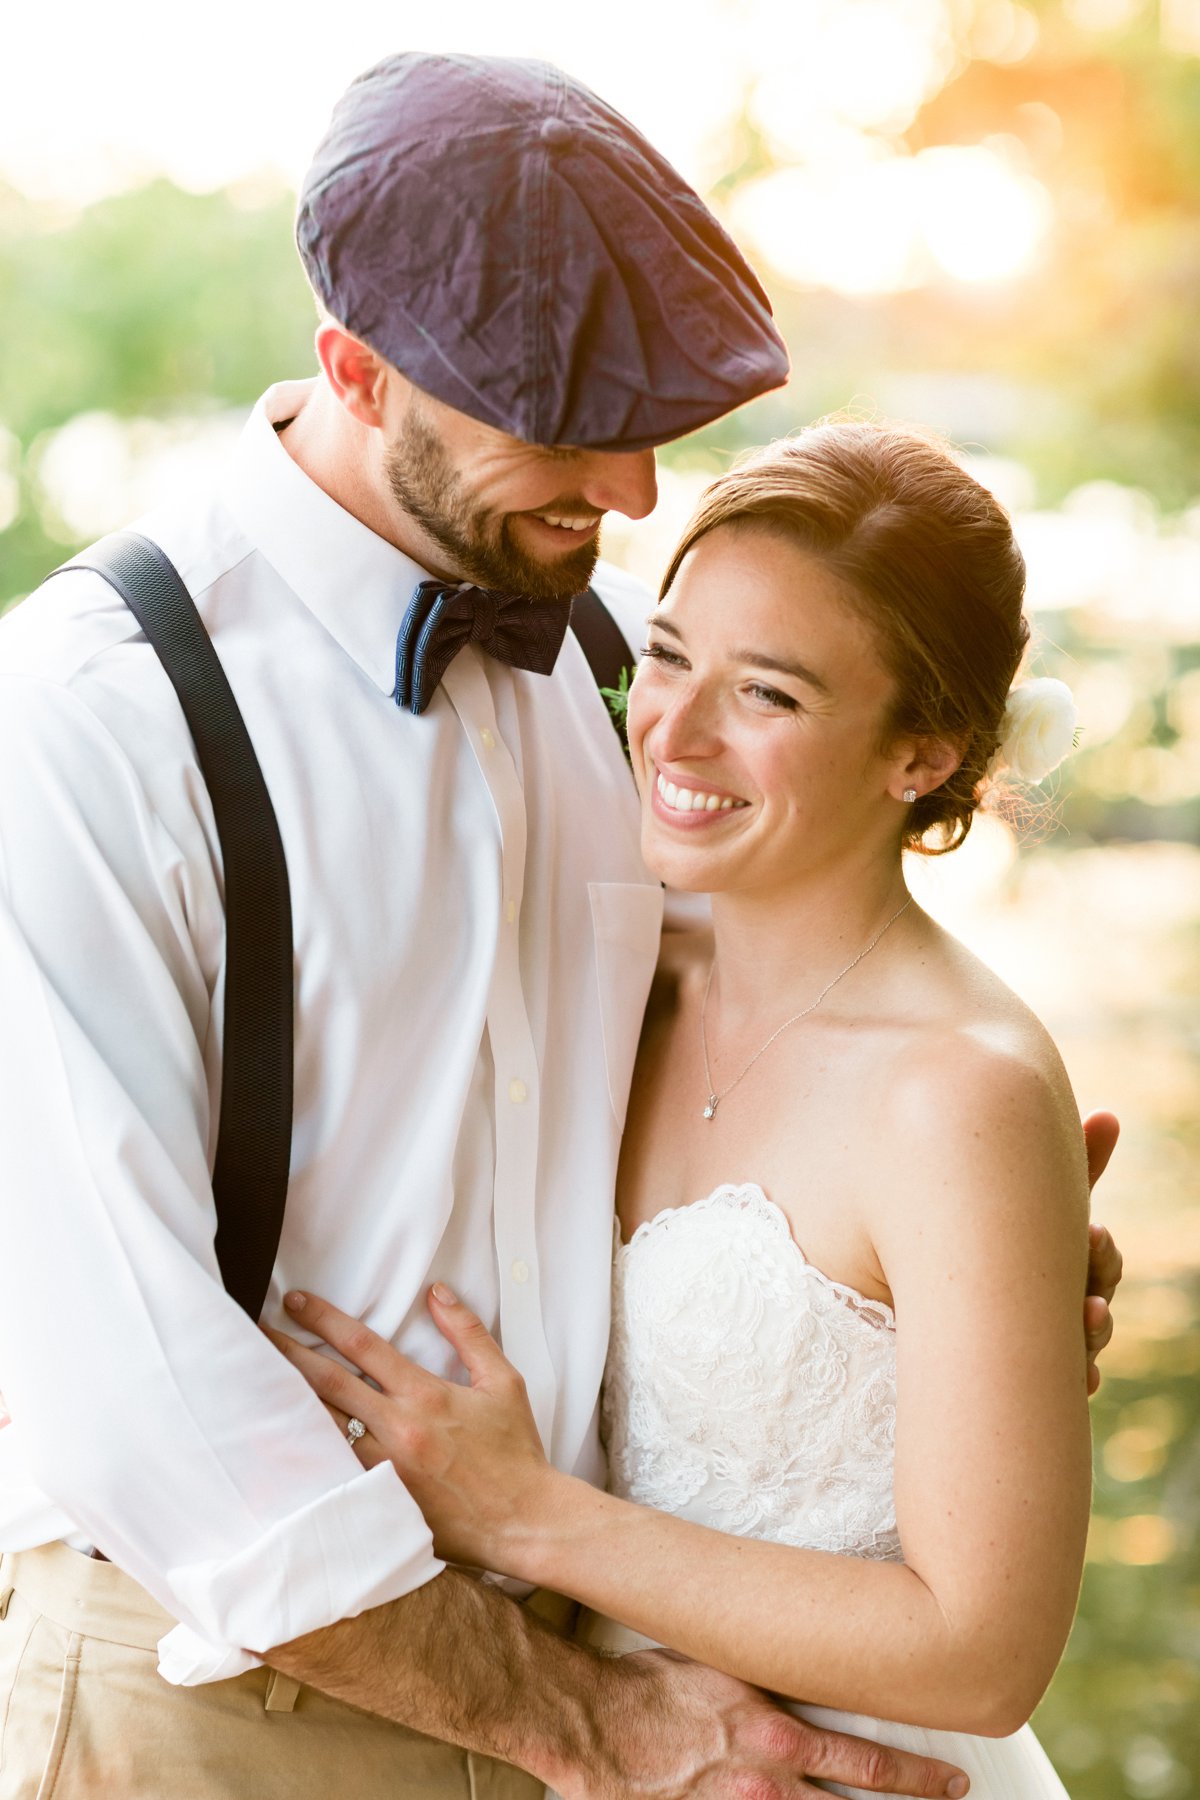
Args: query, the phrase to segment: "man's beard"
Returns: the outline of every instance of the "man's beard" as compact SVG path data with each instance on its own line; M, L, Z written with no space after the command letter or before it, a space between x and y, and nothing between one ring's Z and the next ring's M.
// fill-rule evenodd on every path
M512 515L496 515L474 503L435 432L420 418L409 414L400 437L389 447L385 469L395 500L443 553L460 579L509 594L516 594L542 601L567 600L587 589L598 558L598 534L592 534L577 550L568 550L553 563L541 563L521 550L513 538ZM589 503L576 497L558 498L546 509L557 516L586 515L595 510Z

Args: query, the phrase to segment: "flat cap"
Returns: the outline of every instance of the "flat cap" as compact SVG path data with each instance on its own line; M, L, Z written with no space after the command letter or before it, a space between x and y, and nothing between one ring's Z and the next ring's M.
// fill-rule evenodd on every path
M301 189L297 243L312 286L329 313L425 391L458 410L529 443L638 450L679 437L787 380L788 360L765 292L731 239L696 194L633 126L581 83L543 61L401 53L367 71L343 94Z

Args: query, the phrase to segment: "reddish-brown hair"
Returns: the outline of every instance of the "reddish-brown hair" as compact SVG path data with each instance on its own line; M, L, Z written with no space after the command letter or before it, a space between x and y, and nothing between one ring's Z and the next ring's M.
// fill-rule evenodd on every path
M932 737L950 742L962 756L956 773L913 805L905 846L935 855L954 848L967 837L988 764L998 745L1006 700L1030 634L1022 611L1026 570L1008 516L992 494L965 471L941 442L905 427L832 419L752 453L707 488L670 562L660 592L667 593L688 550L716 527L739 524L779 532L813 554L840 580L848 601L873 629L896 690L886 736Z

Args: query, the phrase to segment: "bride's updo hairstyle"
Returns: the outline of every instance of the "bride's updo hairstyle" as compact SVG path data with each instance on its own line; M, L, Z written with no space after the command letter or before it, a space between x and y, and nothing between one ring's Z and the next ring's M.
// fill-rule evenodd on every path
M885 729L885 746L897 736L936 737L962 751L957 771L912 806L904 845L927 854L942 854L964 841L981 796L988 764L999 744L1006 701L1030 634L1022 610L1025 570L1007 515L995 498L960 466L941 443L904 427L833 419L749 454L705 491L666 572L660 593L666 595L688 550L718 526L742 525L783 535L811 554L839 579L849 603L874 631L884 665L895 681L895 701Z

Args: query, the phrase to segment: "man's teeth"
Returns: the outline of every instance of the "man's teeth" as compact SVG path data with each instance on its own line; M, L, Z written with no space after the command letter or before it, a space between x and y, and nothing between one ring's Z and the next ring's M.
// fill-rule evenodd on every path
M656 780L657 791L668 807L679 812L731 810L737 802L731 797L722 797L717 794L677 787L659 773Z
M578 519L540 514L534 516L550 525L560 528L581 532L593 529L597 522L595 518L587 519Z

